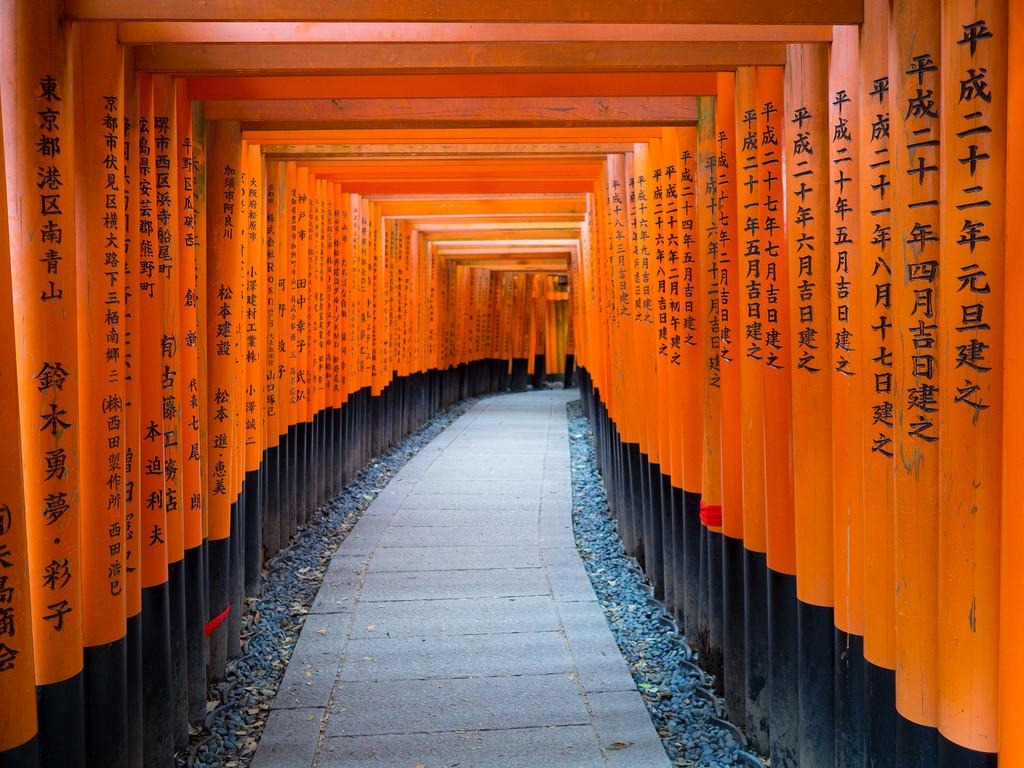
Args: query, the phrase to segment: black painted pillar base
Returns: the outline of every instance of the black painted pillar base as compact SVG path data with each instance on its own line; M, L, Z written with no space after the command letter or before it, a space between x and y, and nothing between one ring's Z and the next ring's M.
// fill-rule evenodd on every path
M729 719L736 724L746 724L745 643L744 596L744 552L742 539L722 535L723 577L723 679L725 707Z
M129 768L128 757L128 701L127 661L128 647L126 637L104 645L84 648L84 678L85 748L86 764L90 766L109 766L113 768ZM0 755L0 766L6 765L4 758Z
M744 573L745 585L744 596L746 699L746 733L749 741L756 751L766 755L770 749L769 646L768 571L765 553L755 552L744 548Z
M798 657L800 650L798 639L798 606L795 576L778 572L769 568L767 580L768 592L769 642L770 740L771 763L773 768L797 768L799 764L799 712ZM831 641L827 646L830 655L832 647Z
M146 768L171 768L174 764L174 713L172 689L169 589L167 582L142 589L142 671L143 693L143 762ZM64 763L51 763L56 766Z
M657 485L655 491L659 501L663 572L661 583L664 603L671 609L675 601L675 577L674 573L676 565L674 550L674 514L672 506L672 489L670 477L666 474L659 472L656 477Z
M254 597L259 590L263 552L263 531L261 524L263 501L263 486L261 469L247 471L245 478L245 501L244 514L245 518L244 533L244 568L245 572L244 593L246 597Z
M207 621L216 621L230 609L230 538L209 540L207 544L208 573L208 612ZM208 633L208 677L214 680L223 678L228 656L228 630L226 621L222 621Z
M186 652L188 660L187 692L188 702L188 719L195 724L203 723L206 715L207 687L206 672L207 668L205 626L208 614L206 578L203 555L203 545L185 551L183 565L185 574L186 626Z
M701 526L700 517L700 494L684 491L685 504L681 520L682 526L683 570L685 587L684 612L684 631L688 640L697 648L701 645L700 639L703 628L700 622L700 587L701 583L700 550Z
M836 768L864 768L866 761L866 727L868 715L865 709L865 662L863 654L864 641L861 636L850 634L836 628L834 633L835 641L835 756Z
M39 745L38 736L34 736L26 742L13 748L0 752L0 768L40 768Z
M534 389L543 389L546 379L546 366L545 355L541 354L537 354L534 358L534 371L531 383Z
M835 673L836 669L834 615L834 608L814 605L797 600L798 682L799 737L799 765L818 765L828 768L834 764L836 736L835 703Z
M723 562L722 557L723 535L704 527L707 544L707 551L709 598L707 613L708 619L708 641L703 662L705 669L713 675L721 692L724 676L724 661L723 638L724 631L723 602Z
M181 749L188 744L188 672L185 579L184 563L180 560L168 565L168 600L170 637L171 687L173 716L172 723L175 750Z
M126 671L127 689L126 693L127 717L126 764L135 768L143 768L143 743L144 737L143 714L143 651L142 647L143 637L141 613L127 618L126 627ZM204 692L204 709L205 707L205 690Z
M682 632L686 635L686 606L689 599L688 594L689 586L686 581L685 560L684 517L686 513L686 494L682 489L672 485L671 490L672 542L674 564L673 569L673 614Z
M896 747L895 738L899 725L900 717L895 707L895 671L876 665L865 659L864 668L866 762L867 768L900 768L899 751Z
M565 388L571 388L577 385L577 374L574 355L570 353L566 355L565 360L564 375L563 379Z
M648 454L641 453L642 512L644 520L648 579L654 590L655 597L661 601L664 597L663 587L664 573L661 512L660 505L660 486L656 479L660 474L660 466L650 462Z

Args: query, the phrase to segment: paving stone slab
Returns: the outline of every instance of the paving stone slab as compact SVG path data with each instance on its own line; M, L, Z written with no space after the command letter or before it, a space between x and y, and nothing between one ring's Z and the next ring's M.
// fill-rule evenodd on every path
M591 726L564 726L558 727L479 731L461 731L400 735L327 738L319 756L318 767L323 768L415 768L417 764L433 768L449 767L470 768L595 768L605 765Z
M552 600L548 595L510 598L480 598L439 600L380 602L362 602L354 609L351 636L355 638L439 635L463 635L492 633L561 631L561 626Z
M593 720L600 744L608 765L612 768L672 768L661 742L652 727L649 713L640 695L636 690L588 694L588 701L593 712Z
M591 717L579 693L579 686L570 674L563 674L404 681L339 682L325 737L469 730L485 730L564 725L588 725Z
M390 528L382 537L379 543L380 548L399 547L434 547L475 546L488 545L494 547L502 546L517 547L530 546L536 551L538 536L538 528L535 519L532 525L484 525L476 524L457 527L444 526L412 528L408 527Z
M501 494L485 492L445 494L413 494L404 500L402 510L429 509L448 509L452 510L469 509L504 509L537 511L539 494L526 494L508 493Z
M416 484L411 493L417 495L512 494L527 498L532 498L536 505L541 492L541 481L537 479L515 481L501 480L480 479L474 479L443 481L425 480Z
M550 581L556 600L563 601L594 601L596 597L588 577L581 563L576 564L558 564L546 566L545 570Z
M442 536L432 535L423 547L400 546L379 548L373 557L372 569L376 572L397 572L443 570L485 570L499 568L539 567L541 563L539 551L536 546L481 546L475 545L441 546ZM411 528L405 530L429 532L439 530L431 528Z
M518 568L514 569L404 572L367 572L361 594L361 600L376 602L395 600L421 600L478 597L504 597L551 594L542 568Z
M393 518L392 528L411 527L457 527L477 525L498 526L506 525L515 526L531 526L536 529L539 517L537 510L523 509L502 509L481 508L475 509L440 510L436 509L403 509Z
M312 766L320 734L321 721L325 710L314 708L304 709L283 709L271 711L266 724L255 756L251 764L251 768L308 768Z
M572 673L573 663L562 633L556 632L524 632L520 633L468 635L458 637L444 636L407 637L380 639L354 639L349 641L339 679L343 681L406 680L461 677L488 677L506 675Z
M326 614L322 615L310 614L306 618L302 631L294 649L287 669L272 708L325 707L328 702L345 648L351 617L347 615Z

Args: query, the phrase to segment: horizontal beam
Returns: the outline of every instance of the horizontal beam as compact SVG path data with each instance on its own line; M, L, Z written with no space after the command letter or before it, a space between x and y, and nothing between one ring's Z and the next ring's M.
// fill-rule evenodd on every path
M374 42L384 43L473 42L625 41L656 42L831 42L833 29L831 25L797 24L671 24L661 23L617 24L595 23L514 23L358 22L250 22L128 21L118 24L119 41L126 44L156 43L250 43L293 42L309 43Z
M397 44L365 43L283 43L223 45L192 44L135 46L136 69L181 75L212 74L285 74L292 73L317 74L473 72L612 72L619 71L650 72L715 71L743 65L784 65L786 45L779 43L670 42L666 43L623 42L496 43L419 43Z
M529 127L549 125L572 126L648 125L658 126L696 124L696 100L691 97L516 97L518 98L386 99L253 100L245 101L214 100L205 102L205 117L209 120L238 120L244 123L329 123L336 126L380 126L403 127L439 126L494 126L511 125Z
M272 159L291 159L301 162L319 159L354 157L382 162L398 157L444 157L469 161L481 158L510 157L525 159L536 157L557 157L561 155L581 155L601 157L611 154L634 151L635 145L631 142L589 144L483 144L479 145L429 144L405 144L383 145L361 144L263 144L263 154Z
M579 143L584 142L633 142L659 138L663 131L659 128L639 126L574 128L554 127L522 128L512 127L492 128L346 129L326 129L322 127L302 131L288 130L254 129L246 131L243 137L251 143L280 143L299 144L334 143L391 144L397 142L414 142L425 148L430 145L443 143L482 144L502 141Z
M196 77L188 81L188 92L191 99L301 99L341 97L348 98L443 97L606 96L694 96L715 94L717 75L712 72L660 72L642 73L628 72L606 73L579 73L383 75Z
M587 196L578 194L570 196L558 195L528 196L517 197L507 196L474 197L400 196L393 195L378 198L376 202L382 215L397 218L429 219L439 221L447 218L465 221L506 217L511 219L528 218L533 221L540 220L570 220L571 216L581 220L587 212Z
M242 2L179 0L144 2L137 0L66 0L66 16L74 19L143 20L162 20L352 22L432 22L436 23L487 22L545 23L562 22L627 24L642 23L688 24L697 23L724 24L857 24L863 21L863 0L779 0L769 3L762 0L702 0L698 2L682 2L678 0L648 0L644 2L623 2L619 0L450 0L344 0L246 0Z
M381 181L341 182L343 191L358 193L362 195L404 194L525 194L548 193L583 193L593 191L594 183L588 180L572 179L559 180L512 179L502 180L480 179L440 180L408 180L396 179Z
M521 165L514 162L498 162L476 163L455 161L443 162L411 159L403 162L371 163L300 163L299 167L308 168L311 175L333 181L355 181L401 179L428 179L452 181L462 179L580 179L595 181L605 166L600 162L567 164L559 163L536 163L524 158Z

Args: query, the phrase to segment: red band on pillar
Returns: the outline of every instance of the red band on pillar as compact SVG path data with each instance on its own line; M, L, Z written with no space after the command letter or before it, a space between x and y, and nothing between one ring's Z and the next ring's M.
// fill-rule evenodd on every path
M718 528L722 526L722 506L707 504L701 501L700 512L700 518L702 523L708 527Z

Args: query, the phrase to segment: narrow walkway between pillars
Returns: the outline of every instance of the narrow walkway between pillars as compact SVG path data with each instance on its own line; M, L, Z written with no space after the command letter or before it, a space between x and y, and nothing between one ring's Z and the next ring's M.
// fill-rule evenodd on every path
M505 768L620 766L624 768L668 767L668 761L644 705L606 623L576 549L571 526L571 489L565 405L577 392L553 390L483 399L406 465L367 510L335 555L300 637L253 764L255 768L463 766Z

